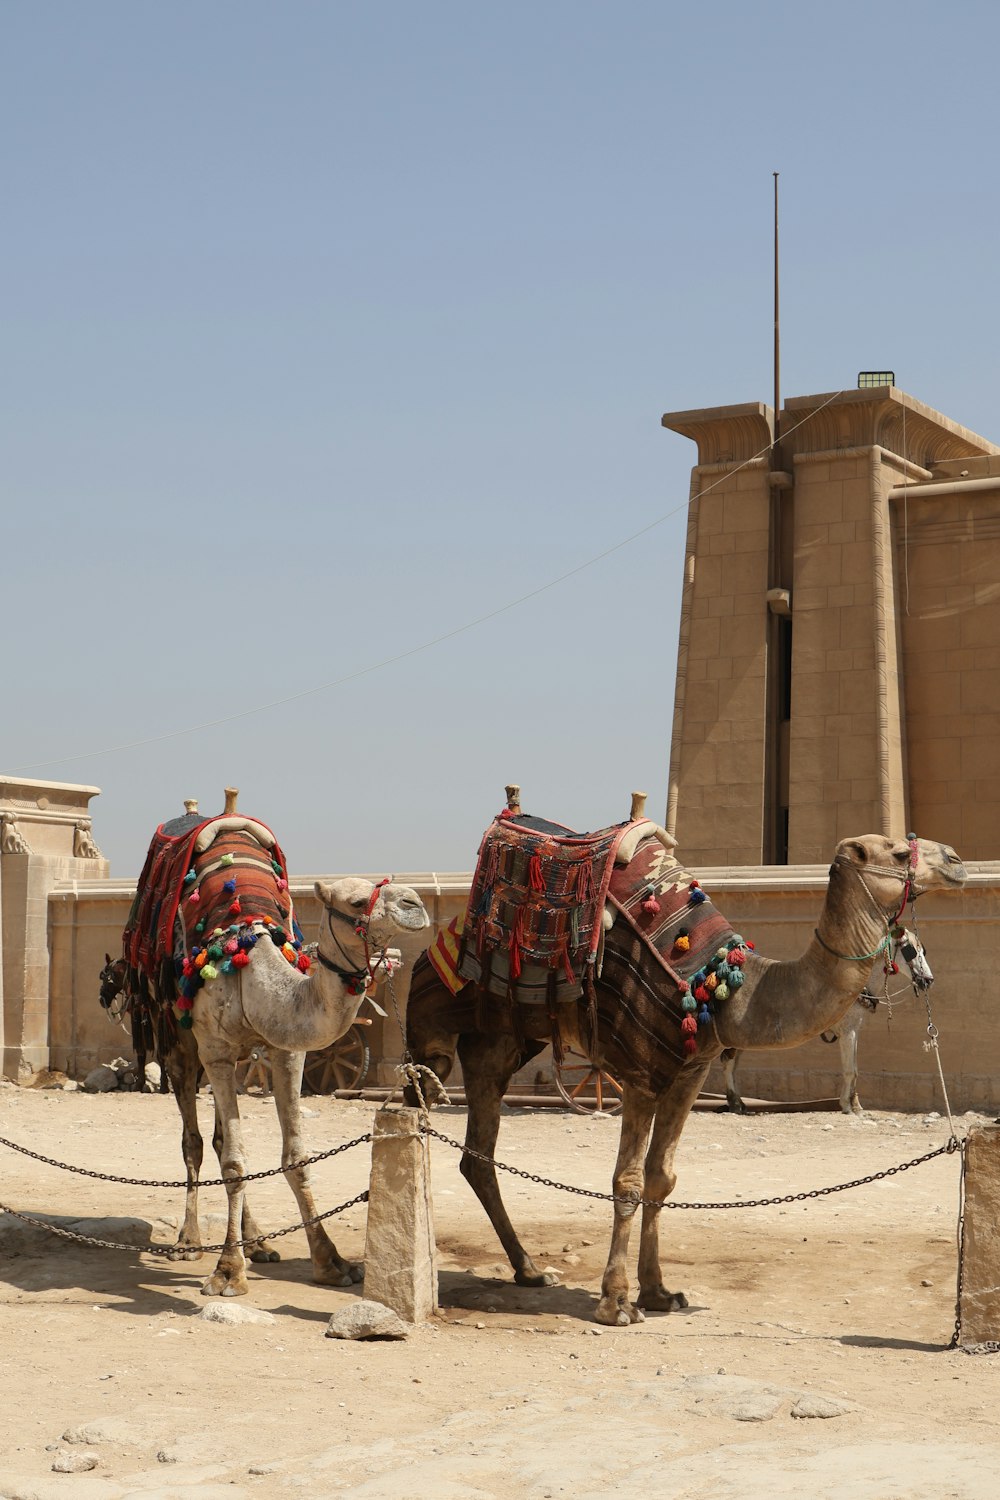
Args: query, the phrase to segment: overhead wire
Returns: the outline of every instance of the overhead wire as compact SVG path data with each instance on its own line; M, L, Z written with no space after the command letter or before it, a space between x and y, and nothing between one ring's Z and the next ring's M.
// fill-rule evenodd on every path
M513 610L551 590L608 558L658 527L738 473L770 452L771 445L767 444L688 499L612 545L559 575L501 605L417 645L329 681L221 716L142 738L13 767L10 774L39 770L125 752L193 734L270 711L353 682L432 649ZM782 437L786 438L813 418L845 392L841 389L835 392L791 427L783 430Z

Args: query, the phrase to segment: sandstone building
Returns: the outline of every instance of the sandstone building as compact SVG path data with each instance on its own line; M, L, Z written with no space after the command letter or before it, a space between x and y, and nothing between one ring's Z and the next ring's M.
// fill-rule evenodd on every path
M839 838L866 831L908 832L953 844L968 861L1000 858L1000 448L890 385L787 400L780 415L778 444L773 410L759 402L665 414L662 425L692 439L699 449L691 484L670 767L668 823L692 866L825 863Z

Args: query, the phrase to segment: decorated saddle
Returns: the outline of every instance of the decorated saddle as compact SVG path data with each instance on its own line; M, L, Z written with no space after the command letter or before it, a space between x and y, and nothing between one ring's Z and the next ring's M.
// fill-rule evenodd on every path
M558 1007L568 1001L585 1002L587 1025L580 1027L592 1056L607 1056L625 1076L658 1088L699 1051L698 1030L710 1026L715 1007L741 986L749 945L733 930L694 877L676 862L672 838L647 818L634 819L585 835L539 818L507 811L495 818L482 839L465 916L443 931L427 953L429 963L454 995L472 980L481 994L508 1001L516 1019L517 1008L548 1005L557 1055L560 1049ZM489 1025L489 1009L479 1006L480 1025Z
M309 966L288 886L285 856L268 826L241 815L222 815L208 819L193 813L159 825L152 839L123 935L123 950L131 993L148 994L150 985L163 1006L172 1006L177 1025L190 1028L193 1000L203 983L245 966L259 937L267 935L289 962L305 973Z

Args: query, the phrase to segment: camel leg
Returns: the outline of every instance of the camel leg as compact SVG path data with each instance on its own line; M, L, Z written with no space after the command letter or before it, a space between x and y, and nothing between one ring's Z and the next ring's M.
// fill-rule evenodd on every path
M224 1246L214 1271L201 1288L203 1296L236 1296L247 1294L246 1262L240 1242L244 1199L244 1177L247 1170L247 1159L238 1109L235 1073L235 1059L209 1060L203 1057L202 1062L211 1085L215 1103L217 1122L222 1134L220 1164L228 1196L228 1215Z
M864 1115L858 1096L858 1034L865 1014L861 1006L854 1005L841 1022L839 1036L839 1046L842 1076L840 1107L845 1114Z
M613 1326L626 1326L643 1318L642 1312L629 1301L626 1260L633 1215L643 1195L644 1173L642 1160L656 1103L655 1098L626 1085L624 1089L620 1143L613 1178L612 1190L616 1197L627 1201L615 1201L611 1243L595 1317L597 1322Z
M740 1054L739 1050L726 1048L720 1055L720 1060L723 1064L724 1080L727 1108L730 1112L743 1114L748 1112L736 1086L736 1072Z
M650 1201L663 1201L670 1195L677 1181L673 1167L675 1152L685 1123L708 1070L707 1066L682 1073L657 1101L652 1134L645 1164L645 1198ZM670 1292L664 1287L659 1256L659 1221L662 1210L644 1205L643 1212L638 1269L639 1291L638 1306L643 1309L670 1312L689 1305L683 1292Z
M171 1259L190 1260L200 1259L203 1252L198 1216L198 1185L203 1156L203 1142L197 1118L196 1091L199 1067L196 1050L190 1042L181 1041L167 1052L163 1065L167 1071L182 1120L182 1152L187 1182L183 1223L171 1255Z
M257 1223L251 1209L248 1195L244 1191L241 1237L244 1243L244 1252L253 1263L264 1263L279 1262L281 1254L269 1244ZM218 1109L216 1105L213 1145L221 1166L223 1158L223 1132Z
M499 1129L501 1101L511 1078L523 1059L512 1037L469 1034L459 1038L459 1049L468 1106L468 1116L465 1147L493 1159ZM522 1245L510 1221L501 1197L494 1167L464 1153L459 1168L481 1202L511 1263L516 1284L525 1287L553 1285L558 1279L553 1273L541 1271Z
M346 1287L363 1280L363 1265L342 1259L322 1224L308 1224L318 1212L310 1187L308 1167L290 1168L292 1163L300 1160L307 1154L302 1135L300 1105L300 1093L304 1053L289 1053L270 1048L272 1090L282 1133L282 1166L299 1208L310 1249L314 1281L322 1285Z

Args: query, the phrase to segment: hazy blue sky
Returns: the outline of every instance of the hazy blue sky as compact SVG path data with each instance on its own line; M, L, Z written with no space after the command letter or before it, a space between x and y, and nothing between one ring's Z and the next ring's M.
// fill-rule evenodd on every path
M892 368L906 391L997 440L997 68L1000 10L994 3L585 3L310 3L306 0L0 0L0 65L4 684L0 771L98 785L94 832L117 875L136 875L153 828L192 795L214 811L228 782L240 786L242 807L272 824L297 872L466 869L509 780L522 784L525 807L584 829L625 817L631 788L648 789L653 816L665 806L683 535L693 445L659 427L664 410L771 398L771 172L781 171L783 390L787 396L854 386L859 368ZM617 547L608 557L484 623L460 629ZM298 694L309 695L209 728L174 734ZM377 665L456 630L450 638L386 667Z

